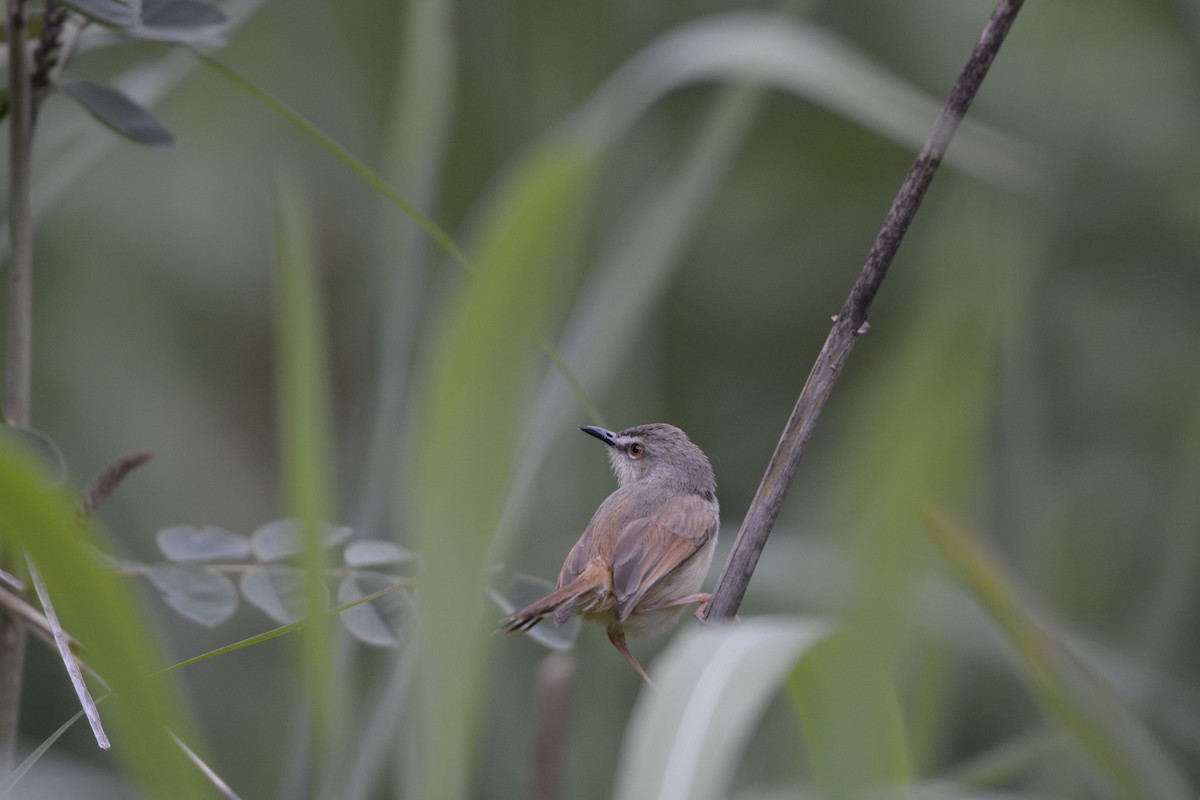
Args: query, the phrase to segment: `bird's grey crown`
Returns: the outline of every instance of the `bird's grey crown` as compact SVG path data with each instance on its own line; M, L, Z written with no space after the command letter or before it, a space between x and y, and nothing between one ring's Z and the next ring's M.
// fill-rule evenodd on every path
M715 499L716 485L715 478L709 459L678 427L664 423L649 423L628 428L617 433L608 453L620 487L636 481L652 480L678 484L687 491ZM641 443L645 450L639 458L631 457L627 448L634 442Z

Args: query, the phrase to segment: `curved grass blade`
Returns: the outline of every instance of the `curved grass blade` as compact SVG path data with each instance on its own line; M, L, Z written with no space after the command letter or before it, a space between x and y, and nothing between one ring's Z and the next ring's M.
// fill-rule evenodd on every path
M211 658L231 653L298 631L315 621L333 618L345 611L361 604L370 602L409 585L409 582L401 582L351 601L334 606L318 614L316 618L305 618L264 632L233 643L198 655L159 670L154 675L165 674Z
M364 163L318 128L277 98L219 61L197 52L196 56L212 69L241 88L323 147L386 199L399 208L414 221L432 238L468 273L476 273L477 269L443 228L413 205ZM576 394L578 399L592 417L596 419L603 418L597 407L585 391L582 384L551 342L542 333L535 333L535 339Z
M268 598L274 616L284 622L302 615L314 620L300 641L308 694L314 704L314 729L320 735L326 721L331 686L333 627L318 616L328 603L328 590L321 572L327 562L326 540L335 534L326 524L332 504L330 496L332 452L331 442L328 357L311 231L314 223L302 185L288 173L281 173L277 193L276 242L276 388L281 446L281 469L285 506L294 519L269 524L256 531L250 542L260 558L288 551L289 538L298 538L302 548L294 587L277 568L262 574ZM249 572L243 578L243 586L258 575ZM341 529L342 540L350 535L349 529ZM289 608L291 598L300 602Z
M57 740L84 715L84 710L79 710L42 742L19 764L0 783L0 797L7 798L8 794L22 778L40 759Z
M0 533L8 547L24 547L40 570L62 623L88 649L90 663L112 687L116 697L106 708L115 753L124 760L132 774L156 790L174 797L204 797L203 783L168 738L167 730L185 731L193 738L177 699L164 682L146 679L158 661L149 626L129 588L99 565L84 546L74 508L74 498L46 489L50 481L34 458L0 436Z
M808 759L815 785L823 797L860 797L879 787L907 787L912 778L907 740L899 697L889 676L874 653L863 647L856 631L844 630L832 635L812 649L795 669L787 682L788 692L803 732Z
M467 792L471 744L480 703L487 634L464 621L478 620L487 553L506 494L533 364L529 357L559 283L566 277L563 267L577 243L583 207L590 190L595 167L593 155L569 141L551 140L532 152L498 191L481 231L477 274L472 275L451 309L433 353L418 441L412 452L415 479L413 524L423 561L421 591L416 599L421 630L419 644L423 752L420 796L456 800Z
M676 27L627 61L569 122L569 129L600 149L625 132L646 110L672 91L694 83L717 81L751 82L795 94L854 121L879 134L909 146L921 147L942 103L900 79L846 41L819 25L768 12L732 12L707 16ZM967 119L946 160L965 171L1009 189L1027 191L1041 184L1050 166L1037 150L982 124Z
M432 219L418 209L363 162L288 105L220 61L197 51L191 51L202 63L243 90L319 145L391 203L399 208L414 221L452 257L459 265L468 270L472 269L469 261L448 233Z
M832 632L825 621L794 618L758 618L740 624L687 629L650 667L659 691L642 690L626 733L613 797L622 800L717 800L728 796L737 763L756 722L770 700L780 692L797 662Z
M599 255L592 279L581 292L560 341L562 357L571 363L588 365L586 386L563 385L553 373L543 379L540 395L528 414L514 487L509 496L493 556L499 557L515 534L531 499L538 470L570 413L579 413L570 396L586 396L610 384L639 338L646 320L681 267L682 255L753 124L761 104L762 92L753 88L725 89L715 100L677 173L667 183L636 203L607 240L611 243ZM583 406L592 423L606 424L594 409Z
M1048 713L1062 721L1107 776L1113 788L1126 798L1156 797L1166 800L1189 800L1196 795L1184 774L1170 759L1110 685L1078 658L1050 626L1041 622L1028 610L1002 566L965 531L936 509L928 508L922 514L932 541L1016 650L1026 682L1034 697Z
M81 669L72 650L71 638L63 628L54 608L51 597L39 570L32 559L27 559L28 571L55 643L80 703L99 747L104 750L111 749L111 744L100 717L99 711L83 677Z

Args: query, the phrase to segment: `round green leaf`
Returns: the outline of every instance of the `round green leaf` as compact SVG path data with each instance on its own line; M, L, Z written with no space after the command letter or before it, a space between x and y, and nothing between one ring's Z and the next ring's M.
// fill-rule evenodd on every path
M303 594L305 583L302 571L292 567L277 565L270 565L261 570L251 570L242 575L239 585L242 593L249 602L277 621L285 624L295 622L304 617L305 604ZM328 605L328 591L323 582L320 586L324 596L320 602L323 607Z
M123 572L129 570L131 566L140 568L142 565L138 563L120 559L103 550L92 543L88 542L83 544L83 549L87 552L103 567L114 572Z
M60 4L77 12L93 21L110 27L124 28L137 24L140 4L135 0L59 0Z
M116 89L93 82L81 80L71 80L58 85L61 89L78 102L97 120L115 132L139 144L168 149L174 145L174 137L168 128L150 112Z
M203 0L143 0L139 24L129 33L137 38L156 41L195 43L221 43L228 26L228 16L216 6Z
M358 639L368 644L386 647L396 646L405 641L413 623L413 610L411 598L403 588L343 611L340 616L347 629ZM397 581L396 576L374 572L364 572L345 578L338 587L337 597L339 603L347 603L395 585Z
M61 491L48 491L50 479L41 465L20 449L0 447L0 536L6 549L25 548L38 566L63 626L87 638L87 661L119 700L105 704L104 715L114 720L114 754L125 761L132 782L150 796L181 798L211 797L211 789L203 789L199 772L163 731L174 731L182 742L198 740L181 709L181 704L170 682L146 679L163 664L151 629L129 584L101 567L81 545L99 534L91 529L84 530L77 513L76 499Z
M361 540L350 543L344 551L344 560L346 565L352 568L359 568L389 565L402 563L416 559L417 555L413 551L389 541L373 540Z
M157 564L150 568L149 577L152 584L162 593L167 604L186 617L209 627L213 627L227 620L235 612L238 602L238 595L232 582L224 575L210 568L197 565Z
M278 519L266 523L255 530L251 537L251 545L256 558L264 563L285 560L300 553L304 546L296 520L292 519ZM354 531L346 526L336 526L326 523L323 527L322 548L333 547L349 539Z
M184 562L245 559L251 552L250 543L246 538L212 526L199 527L180 525L162 529L155 535L159 549L168 560L176 562Z
M8 426L0 426L0 433L9 441L28 450L47 468L54 479L54 486L60 485L67 478L67 468L65 459L55 442L46 434L31 428Z

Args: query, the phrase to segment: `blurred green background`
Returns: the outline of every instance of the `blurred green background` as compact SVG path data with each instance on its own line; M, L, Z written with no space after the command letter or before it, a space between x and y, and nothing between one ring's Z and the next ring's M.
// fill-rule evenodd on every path
M942 508L1003 565L1018 602L1086 652L1185 778L1200 783L1200 409L1200 6L1190 0L1028 2L969 116L1012 138L958 140L898 256L804 461L741 614L824 614L857 633L894 682L914 777L952 776L975 758L1017 753L1016 765L982 783L1042 797L1124 796L1022 682L1022 659L939 558L921 510ZM145 45L80 56L67 74L108 80L129 70L180 77L153 106L179 139L170 154L123 143L56 97L39 122L38 186L66 180L37 222L34 425L59 442L79 483L130 450L154 452L100 514L117 552L154 561L154 531L175 523L214 524L243 534L283 514L273 341L276 175L286 169L308 194L331 362L334 521L419 549L434 537L483 536L467 557L494 570L460 575L468 613L486 582L500 590L514 571L551 579L612 481L601 449L575 429L593 420L532 340L523 348L519 383L492 408L506 435L476 439L474 457L516 472L505 510L482 509L499 531L419 530L423 467L442 441L428 405L470 283L461 268L356 174L239 87L184 53ZM725 522L712 583L803 382L918 145L882 131L901 112L881 103L873 126L844 111L838 98L859 97L852 69L833 70L810 92L727 88L773 83L719 64L710 78L662 96L598 148L578 231L530 229L534 237L563 238L532 325L556 343L610 426L665 420L683 427L714 461ZM216 57L305 116L445 228L473 258L523 160L643 49L699 19L735 28L737 11L822 32L940 104L992 8L985 0L803 2L790 6L688 2L333 3L226 3L238 22ZM340 644L336 658L345 740L314 757L307 749L297 644L284 637L180 672L181 693L205 737L213 766L245 797L419 795L419 712L388 680L405 665L400 653ZM474 757L460 765L468 797L504 798L530 795L539 646L485 633L498 611L488 604L478 619L436 620L429 637L471 637ZM575 651L563 797L612 797L624 728L640 685L598 630L584 630ZM805 736L780 694L732 779L736 797L806 784L812 775ZM179 618L151 591L143 592L168 664L274 626L252 607L213 631ZM31 644L23 731L33 745L76 710L54 653ZM28 796L67 796L51 782L108 765L79 725L26 780ZM644 664L669 642L633 643ZM110 779L88 774L98 797ZM723 124L720 142L694 148Z

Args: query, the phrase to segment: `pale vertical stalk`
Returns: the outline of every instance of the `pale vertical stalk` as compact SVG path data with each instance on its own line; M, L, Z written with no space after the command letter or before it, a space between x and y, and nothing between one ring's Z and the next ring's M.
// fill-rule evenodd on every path
M354 521L357 533L369 539L394 537L393 514L407 499L397 476L417 341L422 322L423 287L431 261L431 238L423 234L418 222L398 216L394 205L381 208L372 254L379 267L377 382L367 458L356 503ZM454 118L459 44L454 24L456 0L413 0L398 19L401 44L395 64L395 83L388 129L385 177L418 207L435 215ZM415 664L409 643L397 671L365 695L370 712L364 723L338 737L349 741L353 767L336 786L326 786L325 797L364 798L395 752ZM352 644L342 644L337 664L340 675L351 674ZM325 774L331 781L338 775L332 764Z
M429 240L412 220L397 218L394 207L384 209L374 251L383 268L379 306L380 344L377 386L368 460L357 505L356 528L364 536L387 537L388 502L396 493L396 464L420 311L421 289L429 260ZM452 22L456 5L450 0L422 0L410 3L402 19L402 54L397 63L397 83L390 132L387 177L411 202L432 214L438 200L440 180L453 119L458 50Z
M30 421L32 301L31 129L32 111L26 37L25 0L7 0L10 140L8 207L11 254L8 270L4 404L4 418L8 425L26 427ZM25 643L25 626L6 612L0 612L0 774L7 774L15 764L16 743L20 706ZM23 569L20 553L0 552L0 568L16 575Z
M103 725L95 700L92 697L83 676L81 667L72 650L70 637L63 628L55 610L44 580L33 561L29 559L27 564L28 572L42 607L55 644L62 658L69 677L98 745L102 749L108 749L112 746Z

